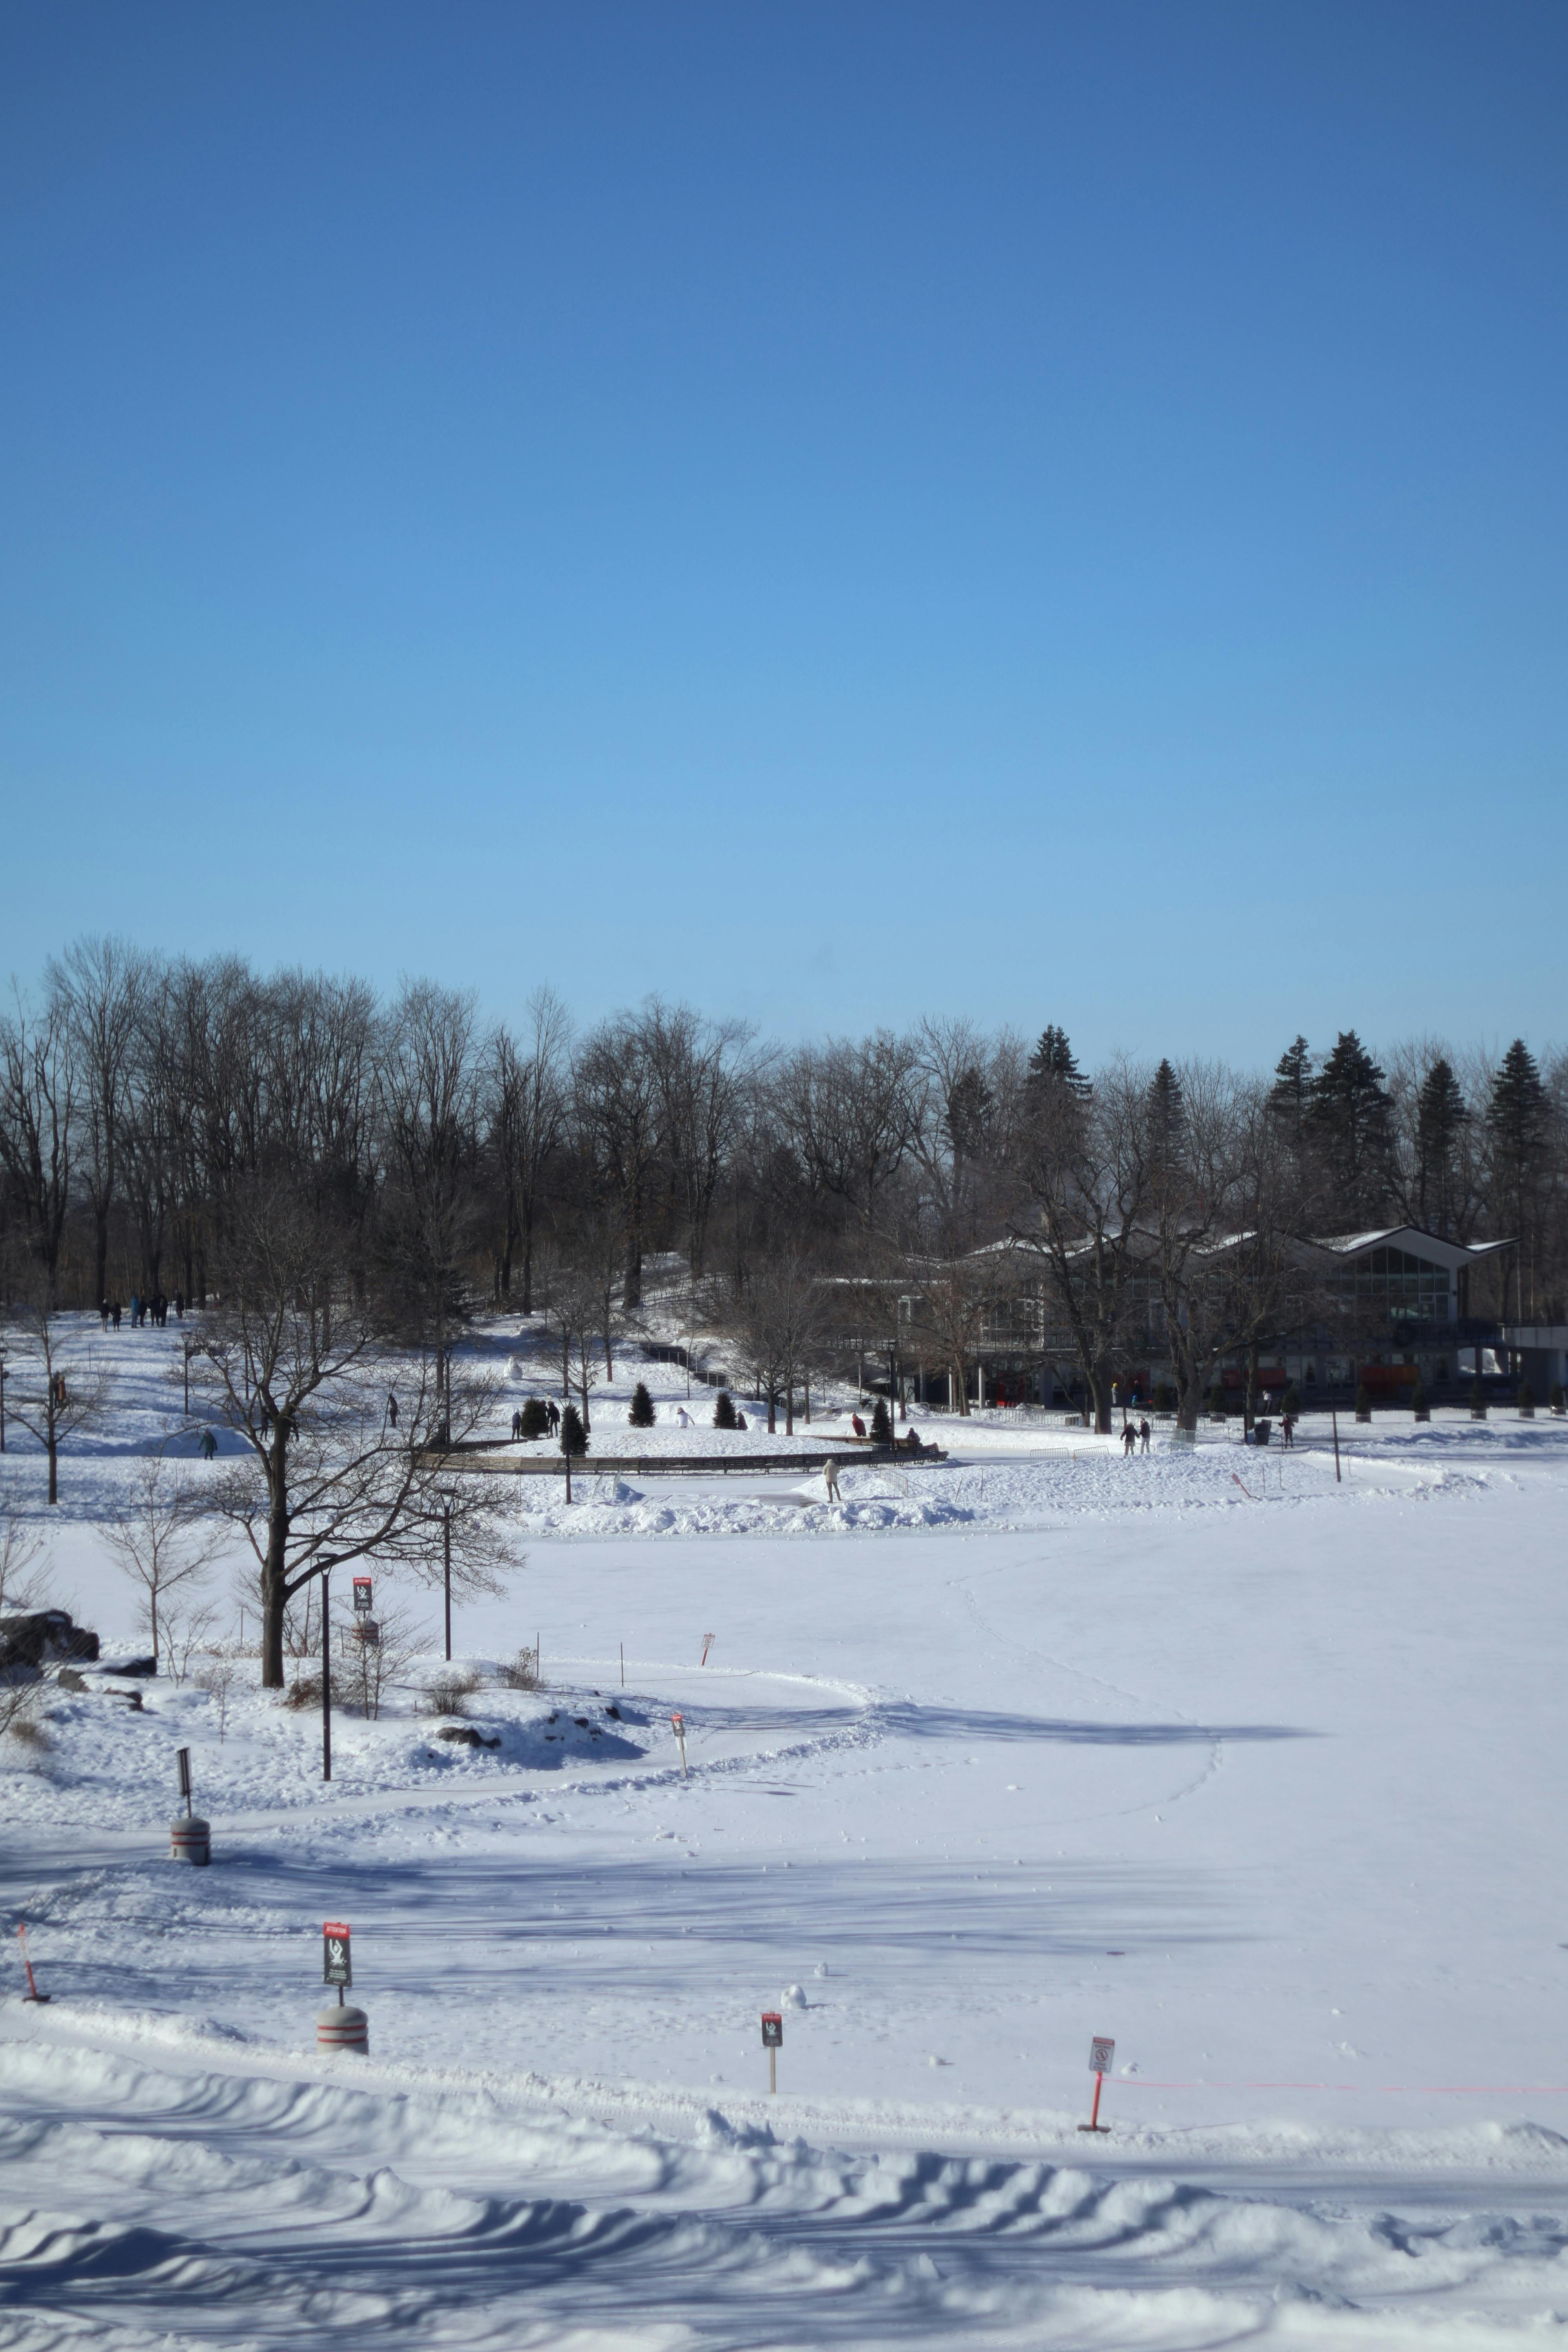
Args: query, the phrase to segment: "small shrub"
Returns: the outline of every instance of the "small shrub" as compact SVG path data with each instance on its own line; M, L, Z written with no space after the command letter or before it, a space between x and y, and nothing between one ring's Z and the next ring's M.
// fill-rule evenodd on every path
M1216 1381L1211 1387L1208 1399L1208 1411L1212 1417L1221 1419L1225 1417L1226 1409L1226 1393L1223 1384Z
M25 1748L37 1752L47 1749L50 1746L49 1736L45 1727L32 1714L19 1714L5 1726L5 1735Z
M1293 1419L1299 1418L1301 1412L1301 1402L1299 1391L1293 1381L1287 1385L1281 1402L1280 1409L1282 1416L1289 1416Z
M1151 1401L1152 1408L1155 1412L1166 1412L1173 1411L1176 1405L1176 1395L1173 1387L1163 1379L1154 1383Z
M1517 1402L1519 1410L1522 1414L1533 1415L1534 1402L1532 1392L1528 1381L1521 1381L1519 1390Z
M1472 1382L1470 1393L1470 1406L1472 1417L1485 1418L1487 1410L1486 1400L1481 1379L1478 1376Z
M1357 1421L1370 1423L1372 1416L1372 1398L1364 1385L1358 1385L1355 1394L1354 1411Z
M875 1401L872 1412L869 1429L873 1443L889 1444L893 1433L887 1402L879 1396Z
M424 1695L424 1712L438 1716L462 1716L466 1711L466 1702L480 1685L481 1677L475 1672L447 1670L429 1684Z
M630 1405L628 1418L630 1426L640 1429L651 1428L655 1425L656 1416L654 1404L646 1384L640 1381L635 1387Z
M1410 1402L1415 1418L1418 1420L1430 1420L1429 1401L1423 1383L1418 1380L1411 1392Z
M321 1707L322 1696L321 1678L319 1675L298 1677L283 1695L282 1704L286 1708L296 1711Z
M1555 1413L1563 1413L1568 1405L1568 1402L1563 1383L1553 1383L1550 1391L1549 1402L1552 1411Z
M548 1411L544 1401L537 1396L530 1396L521 1407L521 1435L525 1440L534 1440L545 1434L548 1428Z
M576 1406L569 1402L565 1406L562 1415L559 1442L561 1454L573 1457L584 1456L588 1450L588 1437Z
M721 1391L716 1400L713 1415L713 1427L722 1430L733 1430L736 1426L736 1412L732 1399L728 1391Z
M525 1647L519 1652L516 1659L500 1668L500 1679L504 1686L513 1689L530 1691L539 1688L538 1653L536 1649Z

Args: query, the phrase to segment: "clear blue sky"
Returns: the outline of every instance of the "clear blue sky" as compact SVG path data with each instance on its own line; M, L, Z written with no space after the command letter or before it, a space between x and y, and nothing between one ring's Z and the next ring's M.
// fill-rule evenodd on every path
M1553 5L82 5L10 6L0 26L0 966L26 974L77 932L114 929L147 945L468 983L500 1013L547 978L585 1015L661 991L795 1036L943 1012L1068 1028L1079 1048L1272 1059L1294 1032L1562 1037L1568 683L1564 232L1568 178L1568 10Z

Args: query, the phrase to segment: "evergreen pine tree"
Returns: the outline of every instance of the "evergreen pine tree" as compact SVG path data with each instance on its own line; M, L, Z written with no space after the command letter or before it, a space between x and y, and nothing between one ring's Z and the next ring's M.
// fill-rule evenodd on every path
M531 1396L525 1402L521 1411L521 1436L527 1440L535 1439L544 1434L548 1427L548 1414L544 1401L537 1396Z
M1027 1066L1027 1078L1037 1087L1053 1082L1061 1082L1072 1095L1082 1097L1090 1091L1089 1082L1079 1070L1065 1030L1051 1024L1044 1030Z
M1163 1058L1149 1086L1146 1101L1151 1163L1161 1172L1169 1172L1180 1163L1185 1124L1184 1102L1179 1079L1168 1059Z
M982 1150L994 1108L994 1096L982 1071L972 1064L960 1073L949 1091L943 1115L943 1126L955 1165L976 1158Z
M874 1403L869 1428L869 1433L873 1442L886 1444L890 1443L892 1433L887 1401L879 1395Z
M1417 1158L1417 1213L1422 1225L1448 1239L1454 1236L1458 1194L1458 1150L1461 1133L1470 1115L1458 1082L1447 1058L1437 1057L1423 1080L1417 1101L1416 1145Z
M1299 1143L1302 1138L1310 1105L1312 1075L1310 1055L1306 1036L1299 1034L1276 1066L1275 1081L1269 1096L1270 1109L1291 1142Z
M656 1416L654 1404L646 1384L640 1381L635 1387L628 1412L629 1425L641 1430L655 1426Z
M1352 1031L1340 1034L1334 1048L1310 1087L1307 1129L1321 1153L1329 1185L1331 1212L1343 1224L1355 1226L1382 1213L1386 1203L1389 1097L1383 1083L1384 1075Z
M560 1449L563 1454L576 1457L584 1456L588 1451L588 1438L581 1417L575 1405L569 1402L563 1410L560 1432Z
M721 1430L733 1430L736 1426L736 1413L732 1398L728 1391L721 1391L717 1396L713 1414L713 1426Z
M1521 1039L1516 1039L1508 1050L1495 1077L1487 1113L1487 1125L1491 1142L1498 1202L1511 1223L1517 1245L1516 1299L1521 1316L1534 1308L1534 1237L1532 1210L1548 1122L1547 1096L1537 1064ZM1526 1301L1528 1274L1529 1306Z

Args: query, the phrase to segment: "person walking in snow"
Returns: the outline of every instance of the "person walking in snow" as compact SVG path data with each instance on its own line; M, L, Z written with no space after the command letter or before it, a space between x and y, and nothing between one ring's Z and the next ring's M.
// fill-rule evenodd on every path
M838 1466L836 1460L830 1457L824 1465L824 1475L826 1492L826 1500L830 1504L841 1501L838 1477Z
M551 1435L556 1434L559 1431L561 1421L560 1408L552 1398L549 1402L547 1412L548 1428Z
M1151 1425L1146 1417L1141 1419L1139 1423L1140 1449L1144 1455L1151 1452Z
M395 1392L389 1390L387 1399L387 1420L392 1429L395 1430L398 1426L399 1412L397 1400Z
M1121 1433L1124 1454L1124 1458L1131 1458L1137 1445L1137 1430L1129 1421L1124 1425Z

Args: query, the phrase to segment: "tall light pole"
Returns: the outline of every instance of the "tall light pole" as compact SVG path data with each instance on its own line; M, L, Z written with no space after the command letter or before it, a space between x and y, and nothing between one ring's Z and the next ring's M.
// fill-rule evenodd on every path
M445 1604L445 1657L449 1664L452 1655L450 1521L451 1523L452 1497L449 1492L444 1492L442 1497Z
M330 1574L337 1560L329 1555L321 1561L321 1595L322 1661L321 1680L322 1700L322 1777L324 1783L331 1780L330 1626Z

